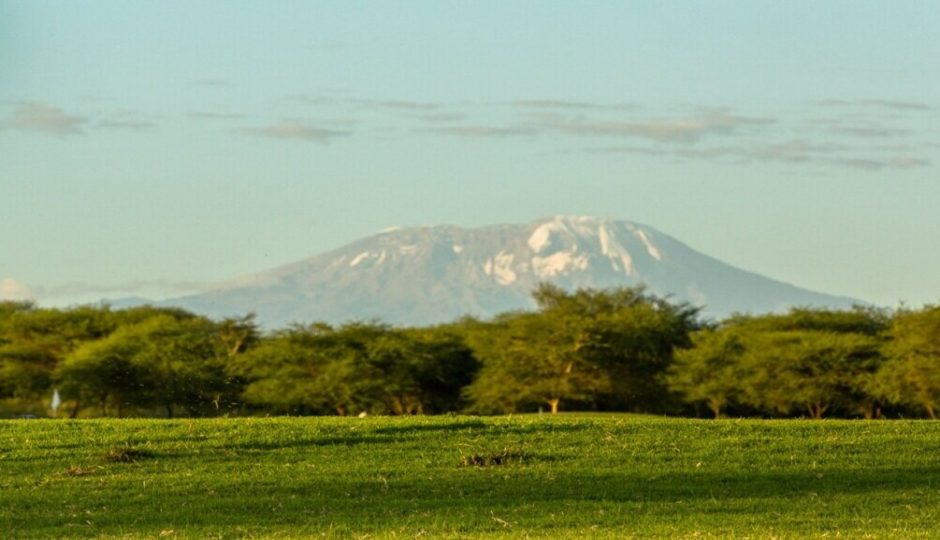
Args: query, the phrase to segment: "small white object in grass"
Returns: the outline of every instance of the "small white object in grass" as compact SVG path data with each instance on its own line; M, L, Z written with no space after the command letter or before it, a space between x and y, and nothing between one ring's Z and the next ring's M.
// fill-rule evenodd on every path
M55 389L52 397L50 406L54 414L61 404L61 399L57 389Z
M368 416L368 412L367 411L363 411L359 413L358 417L361 418L365 418Z

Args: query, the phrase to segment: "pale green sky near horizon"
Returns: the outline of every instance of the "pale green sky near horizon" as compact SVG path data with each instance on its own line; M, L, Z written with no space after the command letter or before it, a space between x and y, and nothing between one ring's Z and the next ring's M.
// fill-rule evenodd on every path
M210 283L296 261L394 225L520 223L555 214L599 215L645 223L719 260L799 286L891 306L940 301L940 174L940 38L940 2L805 1L595 2L346 2L0 1L0 298L29 292L51 305L135 295L159 298L197 291Z

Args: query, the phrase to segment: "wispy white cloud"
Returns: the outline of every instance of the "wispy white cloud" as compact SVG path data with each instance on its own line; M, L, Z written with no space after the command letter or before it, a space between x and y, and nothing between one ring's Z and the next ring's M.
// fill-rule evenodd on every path
M140 112L134 109L121 109L108 114L94 124L96 128L124 130L127 131L146 131L157 127L157 124L148 118L144 117Z
M664 120L620 121L597 121L579 120L549 124L548 127L566 132L587 135L606 135L644 138L665 143L694 143L712 135L728 136L737 134L745 128L765 126L775 123L777 119L739 116L726 113L719 113L696 117Z
M537 134L547 132L559 132L571 135L632 137L643 138L660 143L695 143L711 135L730 136L767 126L777 121L773 118L737 116L724 111L711 112L693 117L664 120L614 120L587 118L581 115L571 117L549 107L543 108L534 106L522 108L531 111L524 114L521 122L494 123L454 126L426 129L420 131L446 135L470 137L500 137ZM571 103L572 107L583 105Z
M777 161L794 163L807 162L813 159L813 155L830 154L845 149L837 145L816 145L803 141L791 141L783 143L747 146L736 145L716 146L701 148L650 147L634 146L622 146L602 148L597 150L605 152L619 152L685 158L704 158L708 159L725 157L729 157L752 161Z
M864 137L888 138L913 134L914 130L882 127L846 126L828 128L827 132L831 134Z
M58 136L85 134L92 130L102 129L109 130L146 131L157 127L157 123L133 109L120 109L108 112L100 111L93 116L67 113L61 108L37 101L15 102L13 111L4 121L0 122L0 128L5 128L22 131L29 131Z
M902 156L888 160L890 165L899 168L909 168L922 167L931 165L930 161L922 158L907 156Z
M593 149L600 152L627 153L683 159L729 160L733 163L774 163L801 164L825 166L837 166L870 171L879 171L887 169L911 169L931 165L928 160L914 156L900 155L884 157L858 157L859 152L869 149L834 143L814 143L804 140L794 140L781 143L715 146L701 148L669 147L621 146Z
M34 132L58 136L78 135L84 133L83 126L89 123L89 117L66 113L60 108L38 101L15 102L13 110L0 126L14 130Z
M900 137L914 134L915 130L909 129L892 127L888 125L889 121L885 118L873 118L869 115L863 114L848 114L834 117L817 118L804 121L803 123L810 130L824 130L826 134L856 137L879 138L887 138Z
M411 114L407 117L418 120L423 122L438 123L457 122L466 119L467 115L463 113L449 112L434 112L430 113Z
M883 99L867 99L855 100L833 99L823 99L812 102L816 105L824 107L865 107L882 109L896 111L924 111L931 110L935 107L919 102L903 101Z
M132 131L146 131L154 128L157 124L151 121L145 120L102 120L96 124L96 127L107 129L118 129Z
M869 171L880 171L886 169L911 169L930 165L929 161L921 158L906 156L900 156L891 158L883 159L850 157L833 160L833 163L844 166Z
M524 127L511 127L484 125L474 125L470 126L458 126L424 129L419 131L443 135L472 138L499 138L524 135L531 135L537 132L533 129Z
M119 295L132 295L158 292L162 295L174 296L198 293L208 290L212 285L206 282L196 281L176 281L157 279L159 280L140 280L128 282L111 284L98 284L83 282L75 282L46 287L35 287L35 295L43 299L49 299L77 297L103 297Z
M346 130L321 128L298 122L289 121L260 127L250 127L242 129L243 132L265 138L289 140L301 140L324 144L331 142L335 139L350 136L353 132Z
M0 301L26 301L33 300L35 297L32 290L26 284L12 278L5 278L0 281Z
M784 142L769 144L760 144L749 147L742 147L740 153L741 157L757 161L779 161L793 163L799 163L810 162L822 156L829 156L851 150L849 146L832 143L814 143L803 140L792 140Z

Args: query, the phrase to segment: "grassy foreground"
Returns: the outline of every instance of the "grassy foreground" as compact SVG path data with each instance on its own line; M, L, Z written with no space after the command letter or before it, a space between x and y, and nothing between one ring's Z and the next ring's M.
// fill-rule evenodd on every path
M562 415L489 418L447 417L342 419L337 418L192 420L0 421L0 538L88 537L97 538L649 538L915 538L940 536L940 423L921 421L704 421L626 417L583 417Z

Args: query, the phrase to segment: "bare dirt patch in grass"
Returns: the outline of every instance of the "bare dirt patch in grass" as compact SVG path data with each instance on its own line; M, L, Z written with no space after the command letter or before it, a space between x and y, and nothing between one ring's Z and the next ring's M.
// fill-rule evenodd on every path
M148 450L127 446L113 446L102 458L109 463L133 463L145 459L153 458L154 454Z
M460 464L463 467L485 467L506 465L518 463L522 463L526 458L527 454L524 449L517 449L505 448L497 451L473 454L463 457Z

